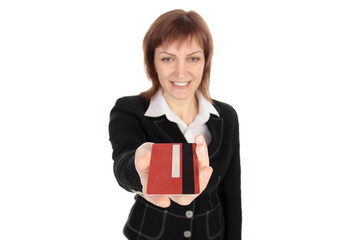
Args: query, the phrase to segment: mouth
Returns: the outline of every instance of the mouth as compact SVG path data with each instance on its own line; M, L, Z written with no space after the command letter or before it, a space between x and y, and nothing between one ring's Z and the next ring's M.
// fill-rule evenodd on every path
M171 81L172 85L176 86L177 87L185 87L189 85L191 81L185 82L175 82Z

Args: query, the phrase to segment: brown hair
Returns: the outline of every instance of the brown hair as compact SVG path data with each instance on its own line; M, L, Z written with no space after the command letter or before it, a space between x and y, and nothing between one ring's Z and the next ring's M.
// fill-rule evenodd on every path
M154 96L160 87L160 83L155 69L154 60L155 49L164 44L168 45L178 41L181 44L190 37L190 39L195 39L202 49L203 49L205 58L205 63L202 80L199 86L199 90L207 100L211 101L209 90L211 63L213 52L213 43L211 34L206 23L200 15L194 11L173 10L163 14L155 20L155 22L151 25L144 38L143 43L144 59L147 76L149 77L152 82L152 87L148 90L140 94L148 101Z

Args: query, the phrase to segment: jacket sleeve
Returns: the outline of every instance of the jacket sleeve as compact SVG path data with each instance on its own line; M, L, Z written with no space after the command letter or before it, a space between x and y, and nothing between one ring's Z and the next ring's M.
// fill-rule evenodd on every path
M241 180L240 173L241 175L240 162L240 154L239 150L240 146L239 141L239 128L238 119L235 111L234 120L234 126L233 131L235 132L233 142L233 151L227 171L221 183L222 194L225 219L226 237L227 240L237 240L241 239L242 218L241 199Z
M115 106L112 110L110 116L109 130L110 140L113 150L112 156L114 161L114 173L119 185L128 191L142 191L142 186L138 174L135 168L134 159L136 149L144 142L144 132L139 117L130 110L129 109L129 100L125 98L122 98L117 101Z

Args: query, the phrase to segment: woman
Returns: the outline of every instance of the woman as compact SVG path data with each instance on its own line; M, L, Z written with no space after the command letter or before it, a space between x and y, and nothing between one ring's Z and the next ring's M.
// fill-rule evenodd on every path
M237 114L231 106L211 99L209 93L209 81L213 46L211 34L204 20L194 11L173 10L162 15L151 25L145 37L143 43L146 71L152 82L152 87L141 95L119 98L112 110L109 125L110 139L113 148L114 170L117 181L126 190L136 192L135 201L124 229L125 236L130 239L237 239L241 239L241 218L239 132ZM172 143L196 143L196 152L199 162L200 195L163 196L148 196L146 190L152 145L154 143Z

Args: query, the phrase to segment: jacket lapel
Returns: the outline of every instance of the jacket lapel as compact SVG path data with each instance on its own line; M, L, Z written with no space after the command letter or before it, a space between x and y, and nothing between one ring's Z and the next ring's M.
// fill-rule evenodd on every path
M155 120L154 119L154 123L158 129L168 140L169 141L173 143L185 143L187 142L185 138L179 128L177 124L168 120L167 119L165 115L164 115L159 118Z
M209 157L210 159L215 156L215 155L219 150L223 140L223 118L211 115L211 116L208 122L207 121L207 125L212 137L212 139L208 148Z

